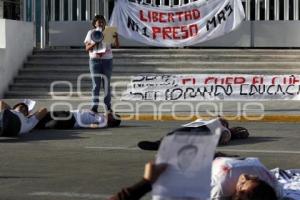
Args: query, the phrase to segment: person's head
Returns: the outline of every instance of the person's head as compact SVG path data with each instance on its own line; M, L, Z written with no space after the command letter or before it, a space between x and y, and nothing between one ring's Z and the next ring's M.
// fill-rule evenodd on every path
M121 120L121 119L120 115L113 113L111 113L107 115L107 126L110 127L116 127L120 126Z
M180 169L184 171L190 166L197 154L198 150L198 148L194 145L188 145L184 146L178 151L177 156L178 165Z
M104 16L102 15L96 15L93 20L92 23L93 27L96 28L102 28L104 30L106 25L106 21Z
M258 177L245 174L240 175L240 176L236 185L236 190L234 195L233 196L232 200L277 200L276 194L273 188L268 184L264 181L260 180Z
M23 116L28 116L29 115L29 111L28 106L24 103L19 103L13 106L13 110L20 112L23 114L25 115Z

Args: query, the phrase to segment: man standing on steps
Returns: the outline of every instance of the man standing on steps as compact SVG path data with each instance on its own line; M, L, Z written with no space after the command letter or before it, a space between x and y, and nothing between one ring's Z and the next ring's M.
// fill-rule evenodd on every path
M106 21L104 16L100 15L96 15L93 20L92 25L95 28L89 31L88 31L87 35L84 41L86 51L88 51L90 59L89 62L90 71L93 85L92 96L92 104L91 111L98 112L99 97L101 82L105 81L104 89L106 89L105 94L104 102L106 106L106 109L108 113L112 112L111 105L111 92L110 83L112 70L113 60L112 61L113 56L111 48L111 44L107 44L103 41L104 37L103 32L106 26ZM117 32L113 36L115 39L114 46L119 47L119 42ZM104 79L101 77L105 77Z

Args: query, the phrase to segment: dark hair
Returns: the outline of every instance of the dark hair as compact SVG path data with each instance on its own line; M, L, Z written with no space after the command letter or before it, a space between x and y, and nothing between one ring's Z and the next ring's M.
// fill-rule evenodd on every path
M95 28L97 27L95 26L97 21L99 20L103 20L106 24L106 20L104 16L102 15L96 15L93 20L92 22L92 26Z
M247 194L249 200L277 200L276 192L274 190L269 184L262 180L258 179L254 179L251 181L253 181L257 184L254 188L251 193ZM234 198L232 199L237 200L242 199L239 197L239 193L238 192Z
M29 110L28 105L27 105L24 103L18 103L14 105L13 108L14 109L15 109L20 106L24 106L26 109L27 114L26 115L30 114L29 113Z
M276 194L274 190L269 184L262 180L257 179L259 180L255 181L258 183L257 187L254 188L253 192L249 197L250 200L277 200Z
M179 155L184 151L190 149L192 149L196 151L197 152L198 152L198 148L194 145L190 144L190 145L183 146L178 152L177 155Z
M113 113L115 114L110 113L112 114L108 114L107 119L107 126L110 127L116 127L120 126L121 122L121 118L120 115Z

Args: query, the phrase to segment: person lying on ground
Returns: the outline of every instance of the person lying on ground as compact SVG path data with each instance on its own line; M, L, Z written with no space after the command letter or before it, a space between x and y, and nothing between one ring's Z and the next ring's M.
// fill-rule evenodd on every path
M283 193L282 188L273 174L260 162L258 158L240 158L218 157L213 160L212 171L211 184L212 188L211 193L211 200L224 200L228 199L237 200L252 200L250 199L259 200L275 200L281 198Z
M212 184L211 197L212 200L276 200L281 198L281 189L275 177L261 164L257 158L233 158L218 157L213 161L212 176L211 186ZM132 186L123 189L113 196L108 199L111 200L137 200L152 190L152 185L166 168L162 167L162 169L152 164L152 168L155 179L147 179L145 175L144 176L143 180ZM145 174L147 170L147 166L145 169ZM177 200L175 197L171 200Z
M220 121L222 125L221 130L221 136L219 140L219 145L226 145L228 144L230 140L241 139L245 139L249 137L249 133L248 130L242 127L235 127L229 128L229 124L228 121L222 118L219 118ZM137 146L141 149L146 150L154 150L154 151L158 150L161 142L163 138L160 139L156 141L140 141ZM179 131L188 132L193 132L202 131L203 129L207 129L207 127L206 126L203 126L199 127L182 127L174 130L166 135L167 136L171 135Z
M89 110L83 110L79 111L58 111L48 112L46 116L39 122L35 128L38 129L60 129L93 128L116 127L120 126L121 120L119 115L112 113L106 115L99 113L92 112Z
M19 103L15 105L11 108L8 104L3 101L0 101L0 111L1 115L0 120L0 136L9 137L15 137L30 132L47 113L47 109L43 108L36 112L32 114L29 113L29 111L28 106L24 103Z

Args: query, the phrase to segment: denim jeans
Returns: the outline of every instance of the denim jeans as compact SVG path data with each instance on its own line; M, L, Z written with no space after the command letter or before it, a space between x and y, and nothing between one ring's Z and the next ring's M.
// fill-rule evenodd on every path
M99 96L101 84L103 84L104 82L103 88L108 91L104 91L105 95L104 99L104 103L106 107L107 110L111 110L111 90L110 85L112 70L112 66L113 62L112 59L90 59L89 64L92 81L93 86L92 91L92 110L95 111L98 109L99 103ZM99 77L100 75L106 77L107 82L104 78Z

